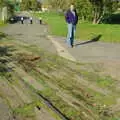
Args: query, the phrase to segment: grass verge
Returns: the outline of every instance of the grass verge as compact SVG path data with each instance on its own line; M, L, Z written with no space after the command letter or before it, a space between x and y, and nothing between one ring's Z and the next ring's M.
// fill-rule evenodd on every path
M77 26L76 34L76 38L79 40L91 40L96 37L100 35L101 35L101 36L100 40L106 42L112 42L119 43L120 41L120 33L119 35L120 29L119 24L114 25L110 24L96 24L96 25L89 23L80 23L80 20ZM67 33L67 25L64 18L64 15L59 14L55 13L51 13L51 12L49 13L35 13L35 16L40 17L42 17L43 21L44 21L48 24L49 28L49 30L50 34L58 36L62 36L66 37Z

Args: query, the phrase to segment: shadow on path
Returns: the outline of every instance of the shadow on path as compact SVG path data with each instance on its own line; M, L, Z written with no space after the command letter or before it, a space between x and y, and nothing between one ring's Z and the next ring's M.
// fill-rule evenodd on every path
M99 41L102 35L101 34L99 35L88 41L87 41L80 43L75 44L75 46L84 45L90 43Z

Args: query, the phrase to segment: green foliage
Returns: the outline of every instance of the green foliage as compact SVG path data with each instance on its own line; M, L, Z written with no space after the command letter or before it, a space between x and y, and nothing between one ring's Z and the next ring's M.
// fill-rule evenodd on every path
M8 13L9 17L14 15L14 4L10 3L7 4L8 9Z
M69 4L68 0L49 0L49 4L51 5L53 9L57 9L66 10L68 6L68 2Z
M6 8L7 6L8 12L8 18L11 17L14 13L14 9L15 1L5 0L0 0L0 6L1 8L5 6Z
M29 9L34 10L40 10L41 8L41 3L36 1L37 0L23 0L21 4L21 10L31 10Z
M13 114L19 114L23 116L28 117L34 118L35 114L34 109L34 104L27 104L29 105L25 104L25 106L16 108L13 112L15 113Z
M29 9L31 5L31 1L27 0L23 0L21 4L21 10L28 10Z
M84 21L93 19L92 18L92 14L91 16L92 10L92 6L88 0L77 0L76 3L76 8L78 12L79 16L79 20L80 19Z
M76 0L76 4L77 8L80 18L80 19L89 21L93 21L93 23L100 23L103 18L106 17L110 16L113 12L117 10L118 6L118 2L116 1L113 2L113 0Z

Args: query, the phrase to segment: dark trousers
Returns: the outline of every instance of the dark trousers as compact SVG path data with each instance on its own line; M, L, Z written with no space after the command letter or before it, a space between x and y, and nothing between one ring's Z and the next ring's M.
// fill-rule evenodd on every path
M42 24L42 20L41 19L39 20L40 24Z
M33 22L34 21L30 20L30 24L33 24Z
M24 22L25 21L21 20L21 24L24 24Z

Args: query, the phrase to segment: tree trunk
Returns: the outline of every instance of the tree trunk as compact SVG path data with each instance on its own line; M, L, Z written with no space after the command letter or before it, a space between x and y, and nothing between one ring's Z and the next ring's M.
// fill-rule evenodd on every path
M94 13L93 24L96 24L97 22L97 11L98 10L94 9Z
M104 15L104 11L102 12L101 10L97 9L95 9L94 13L93 24L99 24Z

